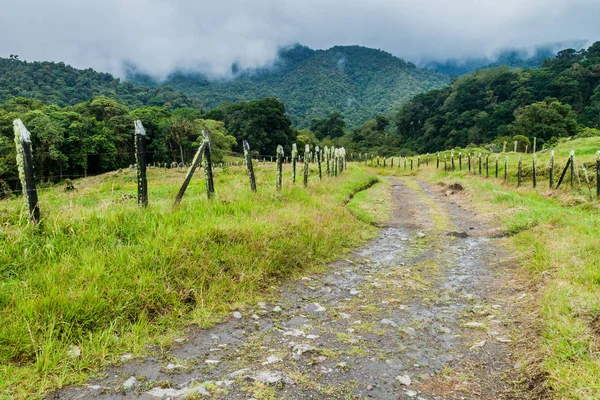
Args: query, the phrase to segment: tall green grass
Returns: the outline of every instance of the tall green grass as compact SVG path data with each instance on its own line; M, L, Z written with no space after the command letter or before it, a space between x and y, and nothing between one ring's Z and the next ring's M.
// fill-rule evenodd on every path
M271 286L281 280L322 265L373 234L374 228L353 216L343 205L352 193L374 181L377 177L363 169L352 167L340 177L319 181L313 169L308 190L292 183L288 165L284 180L284 190L276 193L274 163L257 167L258 193L250 192L246 171L240 167L216 172L215 184L217 195L212 201L206 199L202 174L193 180L180 206L172 210L172 202L184 175L183 171L149 169L149 208L139 209L134 199L123 199L122 195L137 193L134 171L122 171L76 181L77 191L66 193L57 188L42 192L40 206L44 220L39 227L28 226L21 198L0 203L0 395L12 398L40 397L50 389L81 382L92 372L118 360L120 354L131 352L137 354L145 352L145 344L166 344L179 330L192 323L207 327L241 305L269 295ZM74 345L82 351L79 357L70 357Z

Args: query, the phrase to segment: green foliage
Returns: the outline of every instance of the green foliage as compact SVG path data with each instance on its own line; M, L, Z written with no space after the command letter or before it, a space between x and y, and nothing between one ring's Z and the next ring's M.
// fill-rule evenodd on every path
M104 96L117 100L121 104L130 107L139 107L145 105L151 105L162 106L170 109L184 107L190 107L201 108L201 103L177 92L168 86L153 88L127 83L122 83L109 74L97 72L91 69L82 70L76 69L63 63L43 62L32 62L20 61L14 58L0 58L0 103L16 97L25 97L44 101L46 103L56 104L62 107L84 102L93 97Z
M491 142L498 137L520 134L528 137L530 141L537 136L541 148L545 140L575 135L579 127L600 128L600 76L597 72L600 61L600 41L586 50L577 51L570 49L559 52L555 59L546 59L542 68L522 71L511 70L506 66L476 72L458 78L448 87L417 95L410 101L402 105L394 117L398 146L422 153L456 147L464 147L470 144L478 145Z
M228 133L237 140L239 153L243 151L242 146L243 140L247 140L251 146L252 150L261 155L275 155L277 146L282 144L285 152L290 152L292 144L295 140L297 134L286 114L285 105L273 97L265 99L231 104L224 104L204 115L204 118L218 120L223 122Z
M578 138L599 137L600 137L600 129L585 127L575 136Z
M447 76L429 70L418 68L413 64L397 58L383 51L357 46L339 46L323 51L297 45L281 51L280 58L272 68L248 72L238 72L232 80L211 82L204 76L179 73L173 75L164 83L194 98L202 99L208 107L215 107L224 102L237 102L273 96L286 104L292 123L299 128L309 127L313 119L324 118L333 113L340 113L348 126L355 127L378 114L387 114L399 104L417 94L449 83ZM146 76L134 76L132 81L162 85Z
M225 153L237 144L235 138L227 134L222 122L199 119L200 111L192 108L181 108L172 111L160 106L143 106L132 110L113 99L104 96L100 96L72 106L60 107L56 105L47 105L34 99L12 98L0 106L0 179L6 182L13 190L19 187L13 129L13 120L20 118L31 133L36 178L41 181L55 181L71 177L96 174L127 167L135 162L134 133L133 121L140 118L146 130L148 143L148 163L190 162L195 151L195 141L204 128L211 133L214 163L221 161Z
M512 138L513 146L513 151L514 149L514 142L517 142L517 152L525 152L527 148L531 149L531 143L529 139L526 136L522 135L516 135ZM509 147L507 150L510 149Z

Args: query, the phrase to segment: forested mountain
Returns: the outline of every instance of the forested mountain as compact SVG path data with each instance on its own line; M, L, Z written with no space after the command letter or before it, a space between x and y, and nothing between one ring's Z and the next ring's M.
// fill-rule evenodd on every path
M327 50L313 50L303 46L298 45L280 51L280 58L272 68L255 71L235 72L233 80L221 81L210 81L201 75L175 73L163 84L171 86L180 91L203 102L210 109L224 102L235 102L267 97L274 97L284 102L294 125L299 128L308 127L314 118L321 118L333 113L340 113L348 126L356 126L378 114L387 113L400 103L419 93L445 85L450 81L447 76L417 67L383 51L357 46L337 46ZM158 86L148 76L134 75L130 78L135 82Z
M595 42L589 49L579 50L569 49L560 51L555 58L547 59L539 69L523 70L510 70L507 66L478 71L455 80L452 85L415 96L411 101L404 104L394 118L396 129L394 140L395 146L420 152L429 152L459 146L489 143L497 149L516 135L523 135L531 139L537 136L539 147L546 141L554 142L560 137L578 135L598 135L600 126L600 42Z
M25 97L41 100L48 104L55 104L62 107L87 101L93 97L102 95L115 99L120 103L129 107L154 106L162 106L172 109L182 107L188 107L201 108L201 102L191 99L167 86L152 88L121 81L110 74L98 72L91 69L82 70L76 69L63 63L43 62L27 62L12 58L0 58L0 104L13 97Z
M527 69L537 68L541 67L545 59L550 58L554 58L560 50L571 47L579 49L585 46L585 41L575 41L567 43L557 43L537 46L532 49L519 48L503 50L493 57L474 57L450 59L441 61L437 60L424 61L421 65L426 68L454 77L461 76L479 69L487 69L503 65L507 65L512 68Z

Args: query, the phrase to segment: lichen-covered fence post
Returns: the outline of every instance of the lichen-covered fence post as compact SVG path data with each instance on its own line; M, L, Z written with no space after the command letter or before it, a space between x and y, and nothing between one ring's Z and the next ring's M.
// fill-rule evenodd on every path
M503 151L501 152L506 153L507 142L505 141L504 140L503 147Z
M420 160L420 156L418 156L417 159L417 168L420 168L420 162L421 164Z
M508 169L508 156L505 156L504 169L504 182L507 182L508 174L507 175Z
M280 191L282 187L282 172L284 153L283 147L279 144L276 151L277 155L276 160L277 167L276 188L277 191Z
M522 156L520 155L518 160L518 164L517 181L517 187L519 187L521 186L522 170Z
M206 145L207 145L204 140L199 147L195 155L191 165L189 169L185 179L176 197L174 202L173 207L177 206L180 202L189 184L196 169L200 163L203 156Z
M209 199L214 197L215 190L214 187L213 170L213 166L211 158L211 149L210 140L208 135L203 129L202 135L206 144L204 149L203 166L205 177L206 182L207 196Z
M499 154L496 154L495 161L495 176L496 180L498 178L499 168Z
M391 157L390 161L390 165L392 169L394 166L394 157Z
M412 172L413 168L413 159L411 156L410 165L410 169Z
M589 176L586 168L585 167L584 163L581 164L585 179L589 194L590 200L591 201L593 201L593 197L591 188Z
M453 172L455 169L454 153L452 150L451 155L451 168Z
M554 150L552 150L550 154L550 158L549 175L549 188L551 189L553 188L554 180Z
M486 154L486 161L485 165L486 169L486 178L489 178L489 156L490 155Z
M322 174L321 159L322 155L321 150L319 146L317 146L315 147L315 151L318 167L319 180L322 180Z
M383 167L385 168L387 165L386 157L384 155L383 160Z
M598 151L596 155L597 156L596 163L596 196L598 200L600 197L600 151Z
M570 162L570 184L571 188L573 187L574 183L575 168L574 163L574 150L572 150L571 149L569 158Z
M436 168L439 169L439 163L440 155L438 151L436 159Z
M310 145L306 143L305 147L304 158L304 186L307 187L308 183L309 164L310 156Z
M462 171L462 152L459 152L459 171Z
M33 160L31 146L31 139L30 134L20 119L13 120L13 127L14 131L17 157L16 158L24 199L28 206L29 214L29 219L34 225L40 221L40 212L38 204L38 198L33 167Z
M293 183L297 182L296 181L296 165L298 157L298 155L297 146L296 143L292 144L292 173Z
M533 153L532 160L532 180L533 188L536 188L537 184L537 180L536 161L536 155L537 154Z
M519 141L514 141L514 150L515 154L517 152L518 142Z
M471 172L471 153L469 152L467 157L468 167L468 171Z
M139 120L134 121L135 133L136 163L138 192L138 205L142 207L147 207L148 203L148 192L146 172L147 165L146 152L146 133L141 121Z
M251 157L250 152L250 147L247 141L245 139L243 142L244 155L246 162L250 182L250 186L253 193L257 191L254 171Z

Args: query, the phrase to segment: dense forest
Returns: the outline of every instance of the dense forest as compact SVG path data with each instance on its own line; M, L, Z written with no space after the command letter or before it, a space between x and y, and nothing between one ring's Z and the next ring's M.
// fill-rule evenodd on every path
M55 104L62 107L77 104L88 100L96 96L104 96L109 97L128 107L159 106L171 109L185 107L201 108L202 104L197 100L191 99L167 86L152 88L121 81L110 74L98 72L91 69L82 70L76 69L63 63L21 61L14 55L9 58L0 58L0 104L14 97L26 97L44 101L47 104Z
M262 154L275 154L277 144L283 144L289 153L297 134L285 112L283 103L271 98L226 106L202 115L198 109L187 107L170 110L165 107L145 106L131 109L111 98L100 96L72 106L47 105L40 100L28 98L12 98L0 106L0 197L18 187L18 178L13 128L13 119L20 118L31 133L37 180L53 182L69 178L101 173L127 167L135 162L134 134L133 120L140 119L146 130L150 163L190 162L199 144L198 139L204 129L211 138L214 162L220 162L227 151L241 150L241 140L249 140L255 155Z
M450 86L420 94L404 104L392 119L395 124L393 135L394 147L386 151L402 148L418 152L429 152L459 146L490 143L492 150L501 147L504 141L510 142L514 135L523 135L530 139L537 137L539 144L554 143L561 137L597 135L600 124L600 41L586 49L580 50L568 49L559 52L556 57L545 60L541 68L520 71L504 66L475 72L456 79Z
M370 118L390 112L395 106L419 93L446 85L450 81L448 76L417 67L383 51L357 46L337 46L327 50L314 50L298 45L281 51L279 59L272 68L255 71L235 71L233 80L221 81L210 81L201 75L175 74L162 84L169 85L191 97L199 99L208 107L213 108L226 101L235 102L267 97L274 97L285 103L292 122L297 128L308 128L314 118L323 118L332 113L340 113L348 126L355 127ZM146 76L134 75L130 77L135 82L152 85L160 85Z

